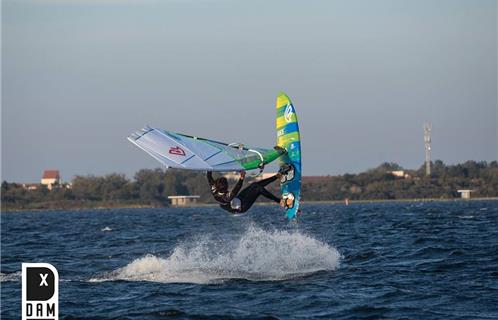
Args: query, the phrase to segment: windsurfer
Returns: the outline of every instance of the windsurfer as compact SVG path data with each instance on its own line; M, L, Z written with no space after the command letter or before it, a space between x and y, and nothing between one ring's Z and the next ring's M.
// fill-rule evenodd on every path
M280 178L292 169L291 165L285 164L280 168L278 173L271 177L258 181L252 183L242 191L240 191L246 174L244 170L240 172L240 177L233 189L229 192L228 185L228 181L224 176L217 179L213 179L211 170L207 172L207 177L209 184L211 187L211 192L214 198L219 204L221 208L231 213L243 213L250 209L259 196L261 195L282 205L283 200L268 191L265 187Z

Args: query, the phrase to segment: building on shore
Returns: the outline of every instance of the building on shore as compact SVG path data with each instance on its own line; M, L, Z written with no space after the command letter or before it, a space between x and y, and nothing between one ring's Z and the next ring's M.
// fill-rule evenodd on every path
M200 196L196 195L191 196L189 195L180 195L178 196L168 196L168 198L171 202L172 207L173 206L182 206L180 207L194 206L196 205Z
M36 183L24 183L26 184L22 184L22 187L27 190L37 190L40 186L40 184Z
M461 189L456 191L461 194L461 198L464 199L470 199L471 197L471 192L474 192L474 190L468 189Z
M59 170L45 170L42 175L41 184L44 185L50 190L55 186L57 186L61 184Z
M395 170L393 171L388 171L388 173L395 177L407 179L411 178L410 177L410 175L403 170Z

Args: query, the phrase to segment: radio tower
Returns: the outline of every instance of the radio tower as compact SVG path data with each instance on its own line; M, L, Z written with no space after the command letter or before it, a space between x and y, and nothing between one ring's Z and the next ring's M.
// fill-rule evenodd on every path
M425 123L424 126L424 136L425 154L425 158L426 176L430 176L431 172L430 160L431 140L431 131L432 127L431 123Z

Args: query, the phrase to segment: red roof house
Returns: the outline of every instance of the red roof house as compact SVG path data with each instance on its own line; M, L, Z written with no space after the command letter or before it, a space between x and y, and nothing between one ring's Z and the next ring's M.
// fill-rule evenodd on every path
M53 185L56 184L60 184L60 175L58 170L45 170L42 177L41 182L41 184L46 185L49 190L52 189Z

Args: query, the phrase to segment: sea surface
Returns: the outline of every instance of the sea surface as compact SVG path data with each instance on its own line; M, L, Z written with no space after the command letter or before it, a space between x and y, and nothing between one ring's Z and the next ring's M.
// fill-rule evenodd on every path
M287 223L276 206L256 206L245 215L232 216L217 208L178 208L21 212L1 214L1 319L20 319L21 281L21 262L49 262L58 269L60 277L60 319L498 319L498 201L457 201L452 202L425 202L316 205L304 205L298 223Z

